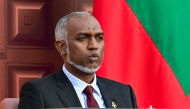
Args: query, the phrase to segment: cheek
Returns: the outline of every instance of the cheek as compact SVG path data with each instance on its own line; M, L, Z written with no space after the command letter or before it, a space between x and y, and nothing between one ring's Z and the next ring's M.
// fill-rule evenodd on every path
M72 59L79 60L84 59L86 57L85 52L86 51L77 47L73 48L71 47L69 50L70 57L72 57Z
M79 48L76 46L69 46L69 50L70 54L75 54L79 53ZM72 43L71 45L73 45Z
M76 56L78 55L76 54L80 54L80 53L78 49L74 49L73 51Z
M74 53L76 53L76 55L79 55L84 52L84 49L83 48L79 46L74 46L76 47L71 48Z

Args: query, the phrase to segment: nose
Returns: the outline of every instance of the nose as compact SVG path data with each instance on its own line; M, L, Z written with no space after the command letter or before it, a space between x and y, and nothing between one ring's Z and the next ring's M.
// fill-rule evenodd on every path
M98 43L94 37L93 37L89 39L87 48L90 50L97 50L98 48Z

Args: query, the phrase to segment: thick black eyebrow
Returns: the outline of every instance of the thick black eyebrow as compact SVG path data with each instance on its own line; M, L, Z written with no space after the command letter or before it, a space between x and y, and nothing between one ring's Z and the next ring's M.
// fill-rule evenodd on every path
M104 35L104 33L102 32L98 33L95 35Z
M91 34L92 33L84 32L80 32L76 35L85 35L90 36ZM104 33L102 32L98 32L100 33L96 33L95 35L104 35Z

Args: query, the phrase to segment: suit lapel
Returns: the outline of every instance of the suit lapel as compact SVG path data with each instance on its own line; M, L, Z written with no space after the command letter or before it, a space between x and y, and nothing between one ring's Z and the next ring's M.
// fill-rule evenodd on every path
M56 75L56 79L58 88L58 92L57 93L62 102L65 107L82 107L81 105L78 97L72 84L63 72L62 70L57 74Z
M112 87L111 87L104 82L106 81L102 82L100 78L97 78L97 82L100 89L100 91L103 97L106 107L107 108L114 108L113 104L114 105L116 105L116 108L119 108L119 103L117 97L117 95L112 92Z
M82 107L78 97L72 84L63 72L62 70L60 71L56 74L56 81L58 90L57 93L62 102L65 107ZM102 95L104 102L106 106L106 108L114 108L113 105L116 105L116 108L119 108L120 106L120 102L117 96L117 94L113 93L112 88L111 86L106 83L107 82L101 80L101 78L97 77L97 83L100 89L100 91Z

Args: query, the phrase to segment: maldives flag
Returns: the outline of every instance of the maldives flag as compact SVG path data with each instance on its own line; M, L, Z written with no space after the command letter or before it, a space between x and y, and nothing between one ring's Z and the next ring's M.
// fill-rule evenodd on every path
M133 88L137 98L138 106L145 109L151 105L155 108L184 109L190 109L190 0L94 0L94 5L93 14L99 21L105 34L104 38L105 42L105 54L102 66L97 74L98 75L122 82L126 84L130 84Z

